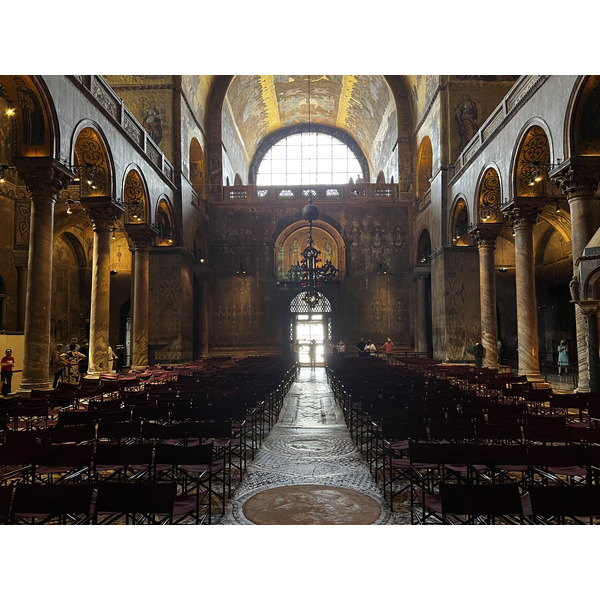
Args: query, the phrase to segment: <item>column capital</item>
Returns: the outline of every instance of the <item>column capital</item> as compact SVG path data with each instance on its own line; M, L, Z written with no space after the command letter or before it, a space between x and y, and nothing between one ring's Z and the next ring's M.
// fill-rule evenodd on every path
M414 278L418 280L421 279L425 279L431 275L431 267L429 266L417 266L413 267L413 274Z
M13 157L12 161L17 170L19 176L24 182L27 189L33 197L48 197L54 200L58 197L59 192L71 182L72 175L65 166L49 157Z
M143 249L149 249L155 245L156 236L158 235L158 230L152 226L146 223L125 223L125 230L132 243L134 250Z
M581 197L590 197L594 195L600 181L600 157L594 156L577 156L564 161L550 172L549 176L561 190L568 200Z
M536 206L522 205L514 206L509 210L506 211L506 214L509 219L511 224L515 230L526 228L531 230L537 220L540 208Z
M480 224L469 230L469 233L476 243L478 247L488 247L495 248L496 240L498 236L503 228L503 223L494 223L492 224Z
M94 231L101 230L109 230L120 218L124 211L123 205L109 196L90 196L81 198L81 204L89 215L92 222L92 227Z

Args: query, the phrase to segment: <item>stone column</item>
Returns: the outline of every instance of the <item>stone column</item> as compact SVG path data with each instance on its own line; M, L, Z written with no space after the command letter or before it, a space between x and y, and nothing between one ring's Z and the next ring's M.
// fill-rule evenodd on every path
M585 332L587 340L587 360L589 372L589 391L595 392L600 390L600 361L598 331L598 300L584 300L579 302L579 307L584 318L586 327Z
M17 331L24 331L24 327L26 310L27 282L28 274L28 252L24 250L14 250L14 261L17 272Z
M133 263L132 341L132 368L136 370L145 370L149 364L148 344L149 332L149 301L148 297L149 287L149 248L153 246L158 231L145 223L132 223L125 226L126 231L133 245L134 258Z
M598 211L595 205L597 201L594 197L600 178L600 169L597 163L598 157L575 157L564 162L552 172L552 178L561 188L569 203L571 219L571 229L574 272L578 272L575 265L578 258L583 255L584 249L600 225ZM590 391L590 375L588 361L588 350L586 336L586 321L580 305L575 305L575 312L577 343L578 375L578 391L585 392Z
M210 318L209 289L210 289L208 277L204 277L200 279L200 292L201 296L200 309L200 325L201 329L200 350L200 356L204 358L208 357L209 346L208 342L209 338L209 328Z
M51 309L54 206L60 191L70 180L69 174L63 166L46 157L41 159L16 157L12 160L31 195L31 208L28 264L28 268L22 272L18 290L22 294L23 278L26 271L27 277L27 293L25 303L23 328L24 336L23 374L20 389L24 391L49 388L50 325Z
M539 364L539 348L537 318L537 305L535 287L535 278L533 246L533 226L537 217L537 212L534 208L520 207L515 207L508 213L515 232L516 299L517 312L518 366L519 374L526 374L529 381L542 382Z
M417 267L413 268L413 274L416 280L417 288L417 320L415 330L415 348L416 352L428 354L427 329L427 301L426 286L427 278L431 276L431 271L430 267Z
M109 371L108 353L109 339L110 304L110 253L111 229L119 218L124 208L109 197L89 197L82 199L82 203L90 216L94 233L93 248L91 300L90 316L89 363L88 374L92 376L98 376Z
M481 342L484 348L483 367L498 369L498 353L497 344L498 340L497 327L496 302L495 249L497 236L502 228L502 224L479 225L471 234L477 242L479 254L480 288L481 323Z

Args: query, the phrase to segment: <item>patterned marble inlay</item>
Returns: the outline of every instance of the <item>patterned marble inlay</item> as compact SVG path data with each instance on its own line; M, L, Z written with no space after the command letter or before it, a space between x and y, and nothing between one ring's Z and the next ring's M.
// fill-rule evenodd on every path
M220 524L255 524L244 515L243 504L260 492L286 486L331 486L331 497L337 497L334 488L341 488L364 494L381 507L381 513L372 524L402 524L410 522L410 504L408 498L395 501L394 508L399 512L392 514L379 486L375 481L363 456L353 442L346 427L342 412L336 403L322 368L311 371L307 368L302 368L297 379L286 396L279 419L264 440L253 461L249 461L241 483L236 485Z

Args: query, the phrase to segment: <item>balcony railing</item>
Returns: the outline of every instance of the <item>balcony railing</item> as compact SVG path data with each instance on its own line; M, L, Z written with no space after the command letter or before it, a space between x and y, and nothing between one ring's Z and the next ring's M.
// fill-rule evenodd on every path
M312 195L313 201L330 202L398 201L398 188L396 184L347 184L343 185L313 185L291 186L231 186L223 188L223 201L255 203L263 201L272 202L283 202L297 200L308 200Z

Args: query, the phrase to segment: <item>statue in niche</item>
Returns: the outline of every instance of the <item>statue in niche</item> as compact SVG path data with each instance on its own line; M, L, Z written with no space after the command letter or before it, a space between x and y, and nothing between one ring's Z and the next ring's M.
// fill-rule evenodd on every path
M401 192L410 192L412 188L412 173L413 169L412 162L410 157L405 157L400 166L399 179L399 187Z
M462 151L469 141L473 138L479 127L477 122L478 118L478 111L475 103L468 94L464 94L455 108L455 116L461 141L459 147L457 148L458 152Z
M45 140L45 128L43 111L38 98L34 91L28 87L26 82L20 77L14 77L13 79L16 85L18 103L21 110L23 127L23 133L22 140L25 145L43 145Z

